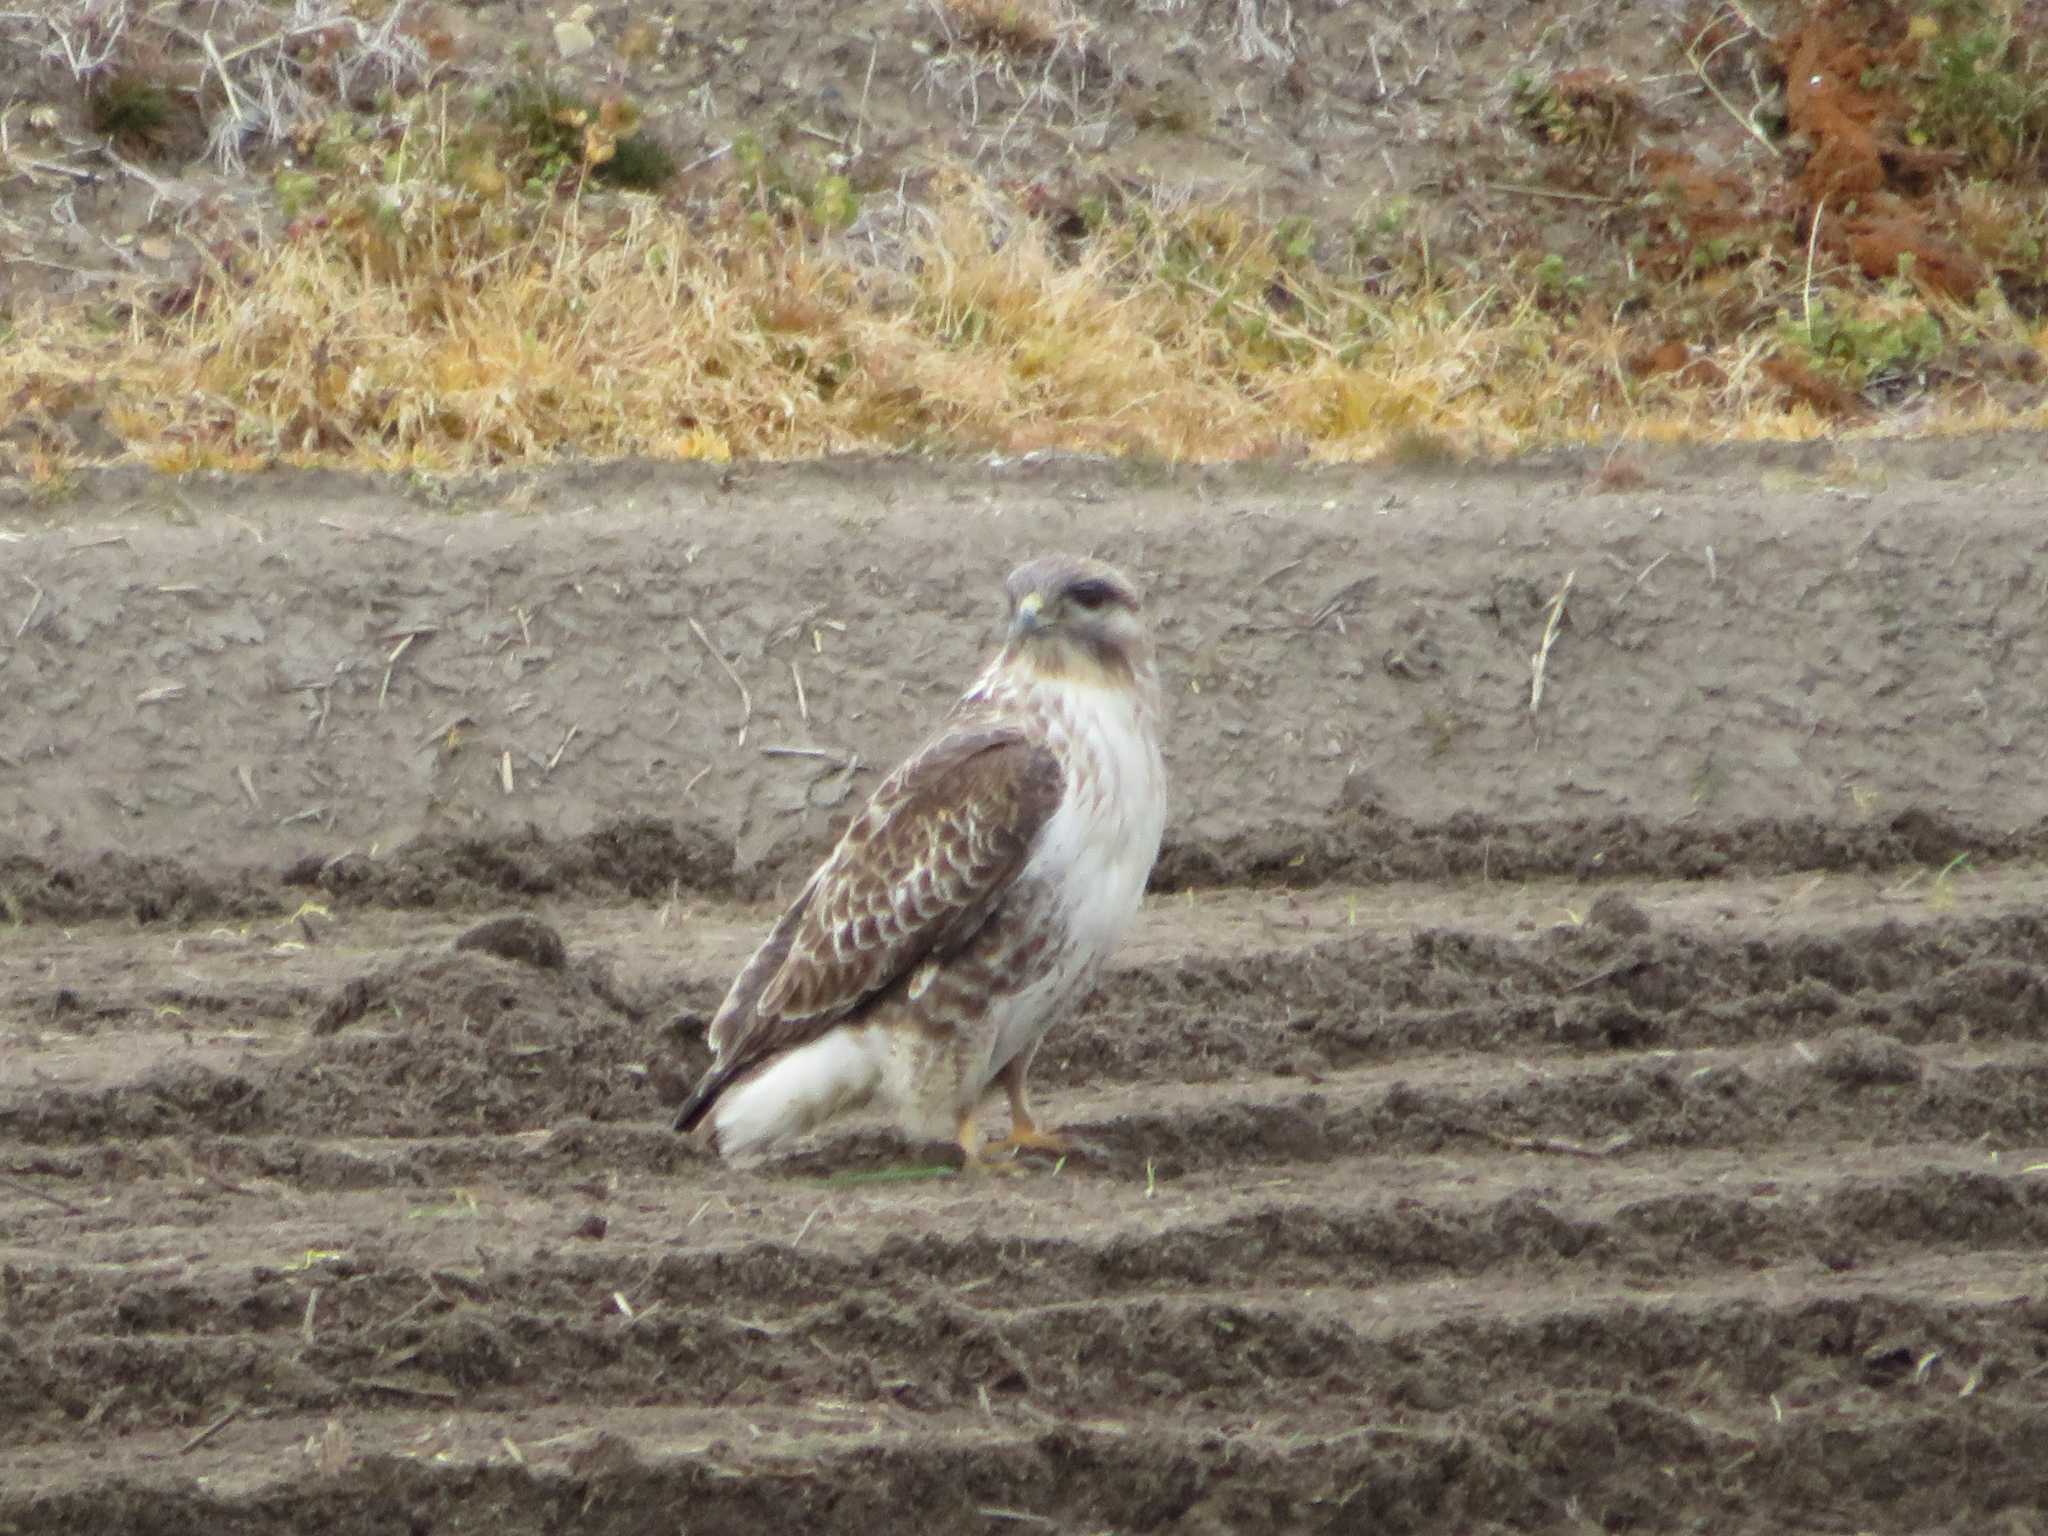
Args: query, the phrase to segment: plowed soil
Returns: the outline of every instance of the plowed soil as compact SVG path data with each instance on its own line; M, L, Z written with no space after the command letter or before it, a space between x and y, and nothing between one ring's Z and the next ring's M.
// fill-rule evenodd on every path
M1264 471L1176 476L1072 462L931 471L875 463L714 475L621 467L459 487L456 518L387 484L304 478L177 487L110 476L58 527L0 525L0 897L0 1532L1000 1531L2033 1530L2048 1503L2048 711L2040 444L2010 441L1656 460L1643 490L1594 495L1595 460L1403 476ZM665 1128L731 970L856 797L942 708L994 631L997 581L1013 557L1059 545L1124 560L1150 591L1173 697L1174 824L1142 925L1095 998L1041 1053L1039 1100L1091 1150L1004 1180L957 1175L950 1153L856 1121L753 1171L717 1165Z

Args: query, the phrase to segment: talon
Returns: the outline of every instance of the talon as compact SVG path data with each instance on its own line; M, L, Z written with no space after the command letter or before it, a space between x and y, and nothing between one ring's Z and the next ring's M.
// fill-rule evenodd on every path
M966 1176L1003 1176L1012 1175L1025 1171L1009 1161L992 1162L987 1155L992 1148L981 1145L973 1114L967 1113L960 1117L957 1129L957 1139L963 1155L962 1173Z
M1009 1136L991 1145L990 1151L1009 1149L1012 1153L1040 1152L1055 1156L1065 1156L1085 1149L1073 1138L1061 1132L1045 1130L1028 1121L1014 1128Z

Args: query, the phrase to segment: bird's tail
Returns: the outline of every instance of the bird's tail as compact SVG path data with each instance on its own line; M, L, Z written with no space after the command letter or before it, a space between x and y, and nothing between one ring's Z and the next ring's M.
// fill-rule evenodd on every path
M832 1116L868 1101L882 1083L881 1042L860 1029L842 1027L760 1063L711 1068L676 1115L676 1129L688 1132L709 1118L712 1146L721 1156L742 1157L770 1150L809 1131Z

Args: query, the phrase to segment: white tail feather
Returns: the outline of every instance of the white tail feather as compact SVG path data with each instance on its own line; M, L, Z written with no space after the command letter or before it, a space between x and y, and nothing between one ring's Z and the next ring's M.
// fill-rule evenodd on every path
M762 1153L807 1132L831 1116L857 1107L871 1097L881 1082L882 1060L869 1031L842 1027L792 1051L721 1095L711 1114L719 1154L732 1159Z

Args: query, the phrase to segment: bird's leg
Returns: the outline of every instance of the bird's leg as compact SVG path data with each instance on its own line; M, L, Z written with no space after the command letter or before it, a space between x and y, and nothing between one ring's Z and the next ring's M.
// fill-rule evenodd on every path
M960 1113L958 1120L958 1140L963 1153L963 1174L1006 1175L1021 1172L1015 1164L1003 1161L991 1161L986 1154L988 1149L982 1144L974 1110L968 1109Z
M1075 1142L1065 1134L1040 1128L1032 1112L1026 1088L1025 1057L1011 1059L997 1076L1008 1096L1012 1122L1011 1134L1002 1141L992 1144L990 1150L1039 1151L1061 1156L1077 1150Z

